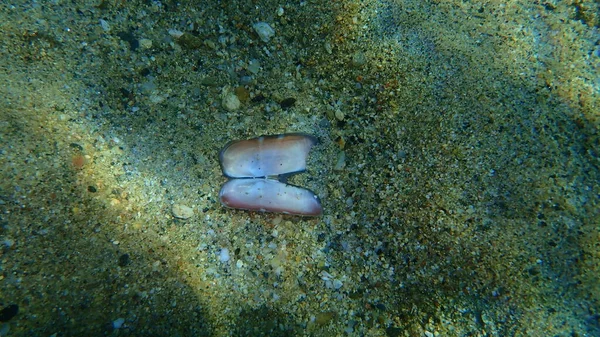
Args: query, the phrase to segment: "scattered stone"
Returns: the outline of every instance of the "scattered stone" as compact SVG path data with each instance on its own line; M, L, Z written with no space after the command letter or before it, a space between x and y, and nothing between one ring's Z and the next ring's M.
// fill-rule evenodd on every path
M341 151L338 155L335 167L334 168L335 171L339 171L344 169L346 165L346 156L344 151Z
M365 54L361 52L356 52L352 57L352 65L356 67L359 67L364 65L367 61Z
M18 305L14 304L11 304L1 310L0 311L0 322L6 322L8 321L18 314L19 309Z
M331 321L332 319L336 317L336 313L332 311L328 312L323 312L316 315L315 320L316 325L321 326L325 325Z
M104 32L108 32L112 29L111 28L108 22L102 19L99 20L102 29Z
M128 43L131 49L131 50L135 51L139 46L139 41L131 32L127 32L123 31L116 34L120 39Z
M248 64L247 69L249 72L255 75L260 71L260 62L256 59L251 59Z
M8 334L10 331L10 327L9 323L2 323L4 324L0 324L0 337L8 336Z
M246 88L242 86L237 86L234 91L236 96L237 96L241 103L242 102L248 102L250 99L250 93Z
M291 97L290 97L281 101L280 104L281 108L285 110L291 107L295 104L296 100L295 98Z
M122 254L119 258L118 265L121 267L123 267L129 264L130 257L129 254L125 253L126 254Z
M194 213L193 214L193 209L187 206L180 204L174 204L172 207L172 212L174 217L181 219L188 219L192 217Z
M169 29L168 32L170 36L175 38L177 39L181 37L184 33L183 32L176 29Z
M229 251L227 248L223 248L220 250L219 257L219 261L223 263L224 263L228 262L230 258Z
M202 47L203 45L203 41L199 38L191 34L187 33L183 33L177 40L176 42L181 46L189 50L196 50Z
M222 102L222 106L227 110L230 111L234 111L239 109L241 105L241 101L240 100L234 93L230 92L229 92L224 95Z
M259 22L255 24L254 23L253 27L255 31L263 42L269 42L270 38L271 38L275 35L275 31L273 29L268 23L264 22Z
M143 38L139 40L139 44L142 49L150 49L152 46L152 40L144 38Z
M345 117L344 113L340 110L336 110L335 113L335 118L339 121L343 121Z
M119 318L113 321L113 328L116 329L120 329L123 325L125 320L123 318Z

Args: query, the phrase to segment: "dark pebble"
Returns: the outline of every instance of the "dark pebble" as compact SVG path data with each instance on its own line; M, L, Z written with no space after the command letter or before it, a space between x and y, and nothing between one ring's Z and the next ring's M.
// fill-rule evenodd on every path
M130 258L129 254L125 253L120 256L119 259L118 265L121 267L123 267L129 264Z
M6 322L8 321L18 314L19 307L15 304L12 304L0 310L0 322Z
M131 49L135 51L139 46L139 43L137 38L130 32L120 32L116 34L120 39L128 43Z
M386 335L389 337L398 337L402 335L404 331L403 329L395 327L389 327L387 328L386 329Z
M280 105L282 109L287 109L291 107L295 104L296 100L296 99L291 97L285 99L280 102Z
M80 145L76 143L71 143L69 146L74 149L81 151L83 151L83 147Z
M262 94L260 93L258 94L251 99L251 102L255 103L263 101L266 97Z
M87 188L89 192L93 193L97 192L97 188L93 186L88 186L88 188Z

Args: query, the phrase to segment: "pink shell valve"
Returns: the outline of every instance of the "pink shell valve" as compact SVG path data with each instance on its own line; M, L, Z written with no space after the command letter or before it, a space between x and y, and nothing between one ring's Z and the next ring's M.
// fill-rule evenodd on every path
M292 134L287 134L271 136L263 136L247 140L235 141L229 142L221 151L219 155L222 170L224 175L230 178L253 178L283 175L289 175L302 172L306 169L306 161L309 151L316 142L316 138L305 134L296 133Z
M224 184L219 194L221 203L227 207L255 211L265 211L307 216L317 216L322 214L322 209L319 198L310 190L280 182L276 180L260 178L258 179L233 179Z
M221 167L224 175L232 179L225 183L220 192L219 197L222 204L227 207L248 210L274 212L307 216L317 216L323 213L319 198L310 190L284 183L278 180L306 170L306 161L309 151L317 141L315 137L300 133L293 133L273 136L263 136L256 138L228 143L221 151L219 155Z

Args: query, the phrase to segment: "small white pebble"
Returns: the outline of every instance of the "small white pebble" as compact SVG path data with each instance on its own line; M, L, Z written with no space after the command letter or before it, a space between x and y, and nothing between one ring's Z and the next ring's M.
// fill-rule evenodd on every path
M219 261L223 263L224 263L228 262L230 258L229 251L227 248L222 248L219 254Z
M102 31L108 32L112 29L111 28L108 22L102 19L99 20L102 29L104 30Z
M168 31L169 35L175 38L180 38L184 33L178 30L174 29L169 29Z
M236 267L239 269L241 269L243 266L243 261L240 259L238 259L236 263Z

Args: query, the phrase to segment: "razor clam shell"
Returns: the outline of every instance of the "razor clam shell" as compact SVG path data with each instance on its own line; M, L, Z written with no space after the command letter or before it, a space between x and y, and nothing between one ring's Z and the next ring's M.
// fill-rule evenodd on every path
M251 139L238 141L233 141L227 144L221 151L219 155L221 167L224 175L230 178L255 178L285 175L290 175L305 171L308 154L313 145L317 143L317 139L311 135L299 133L292 133L272 136L263 136Z
M319 198L310 190L280 182L276 180L258 178L260 179L233 179L224 184L219 194L219 198L222 204L227 207L246 210L273 212L307 216L318 216L322 214L322 207Z

